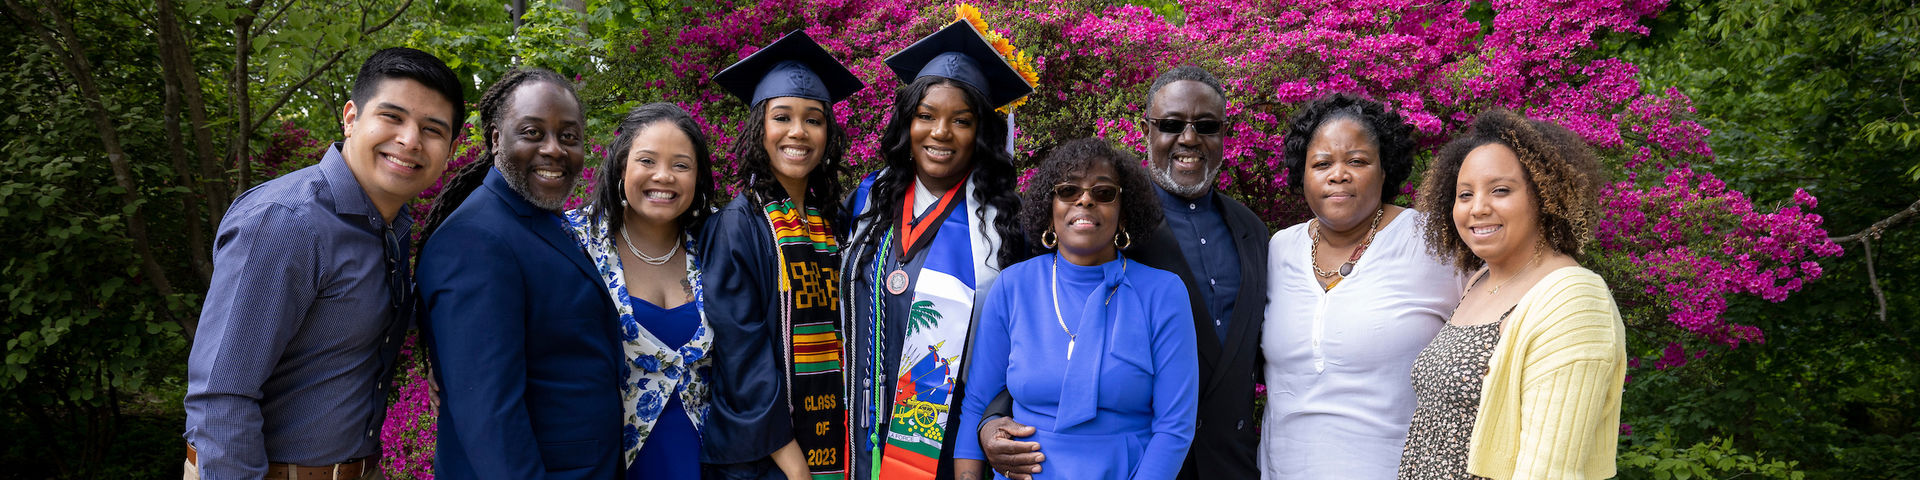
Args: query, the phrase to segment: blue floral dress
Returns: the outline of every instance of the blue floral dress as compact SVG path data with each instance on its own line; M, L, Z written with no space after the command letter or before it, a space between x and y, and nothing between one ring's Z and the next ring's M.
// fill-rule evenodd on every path
M698 257L690 238L686 241L688 278L694 290L694 301L672 309L663 309L629 295L624 280L623 271L606 223L594 219L588 207L567 212L566 219L572 232L599 270L609 295L616 300L627 367L621 386L622 404L625 410L622 430L623 456L628 478L698 478L700 434L710 399L708 378L712 359L706 355L713 343L713 333L706 320Z

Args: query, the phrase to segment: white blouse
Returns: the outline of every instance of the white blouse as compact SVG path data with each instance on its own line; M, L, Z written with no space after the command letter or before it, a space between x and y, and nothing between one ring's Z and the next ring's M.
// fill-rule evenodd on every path
M1266 405L1262 423L1259 461L1263 479L1395 479L1415 403L1410 374L1416 355L1432 340L1458 304L1466 276L1429 254L1421 231L1426 215L1409 208L1381 229L1350 275L1329 292L1321 289L1312 268L1308 222L1276 232L1270 243L1268 303L1261 346L1265 355Z

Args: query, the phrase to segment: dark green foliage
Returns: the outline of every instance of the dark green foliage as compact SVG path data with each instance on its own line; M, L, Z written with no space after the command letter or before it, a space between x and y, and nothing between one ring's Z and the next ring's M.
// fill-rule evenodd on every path
M1920 142L1915 142L1920 81L1920 4L1901 1L1731 1L1679 0L1660 16L1649 37L1614 46L1616 53L1640 65L1650 85L1678 87L1694 100L1719 160L1707 168L1738 190L1782 197L1755 199L1756 204L1782 204L1797 186L1816 196L1829 233L1837 237L1856 233L1920 200ZM1886 298L1885 320L1868 278L1865 244L1845 241L1846 255L1821 262L1826 275L1779 305L1740 296L1725 314L1765 330L1767 342L1734 350L1688 343L1688 352L1705 348L1706 357L1663 372L1651 366L1675 335L1647 335L1631 342L1644 367L1632 369L1623 419L1637 430L1622 447L1666 451L1680 459L1689 444L1704 443L1771 460L1796 461L1809 478L1920 478L1920 288L1920 222L1906 221L1871 242L1874 272ZM1623 478L1654 478L1657 468L1623 466ZM1664 429L1670 432L1670 443L1655 438Z

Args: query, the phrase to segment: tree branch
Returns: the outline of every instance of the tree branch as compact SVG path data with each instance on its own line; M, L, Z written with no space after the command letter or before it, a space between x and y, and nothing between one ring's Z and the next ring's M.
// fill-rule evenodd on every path
M290 101L292 96L300 92L312 81L329 70L350 51L352 47L346 47L336 51L319 67L311 71L281 94L271 106L262 111L252 123L255 127L266 124L277 111ZM383 21L361 31L362 36L370 35L379 31L390 25L409 8L413 0L406 0L397 10Z
M1866 258L1866 263L1869 276L1869 285L1871 290L1874 294L1879 306L1878 315L1881 321L1885 322L1887 318L1887 304L1885 295L1877 280L1874 264L1870 241L1863 239L1861 241Z
M1844 243L1869 239L1877 239L1888 228L1898 223L1912 218L1920 214L1920 199L1916 201L1905 209L1875 223L1857 233L1840 237L1831 237L1827 240L1836 243Z
M405 0L401 6L395 10L393 14L383 21L371 27L366 28L361 31L363 36L375 33L385 28L391 24L409 8L413 0Z
M337 51L325 62L319 67L311 71L300 80L282 92L278 99L269 107L261 112L257 119L252 122L255 127L266 124L276 111L290 101L292 96L303 90L306 85L322 74L330 70L350 49L349 47Z
M257 23L254 27L258 29L250 32L250 36L256 37L264 34L266 29L280 20L293 4L298 2L294 0L287 0L264 22Z

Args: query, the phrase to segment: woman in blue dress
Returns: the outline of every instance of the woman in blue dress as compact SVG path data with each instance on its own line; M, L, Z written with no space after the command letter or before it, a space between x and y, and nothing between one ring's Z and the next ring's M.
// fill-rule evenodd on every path
M1099 139L1078 139L1052 150L1027 185L1020 217L1027 234L1055 252L1013 265L1002 273L984 303L972 347L962 425L978 425L987 401L1004 388L1011 394L1015 416L1037 430L1032 439L1048 447L1036 478L1173 478L1182 466L1194 432L1198 384L1196 341L1187 291L1178 276L1123 258L1119 252L1160 221L1159 203L1137 158L1118 152ZM956 479L983 478L988 470L975 431L960 428L955 457Z
M714 398L704 432L701 459L710 478L775 478L829 480L845 478L850 470L850 436L838 297L840 257L836 228L847 139L836 120L833 105L865 86L829 53L800 31L791 33L717 74L713 79L751 107L731 152L744 178L739 194L707 223L702 240L709 296L706 307L717 336L714 348Z
M700 427L706 414L713 335L704 315L699 256L692 244L712 201L711 158L706 139L690 115L671 103L653 103L634 108L620 124L618 137L609 150L594 203L566 214L570 228L597 268L618 313L625 361L620 388L623 409L622 456L626 479L700 479Z

